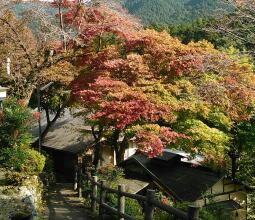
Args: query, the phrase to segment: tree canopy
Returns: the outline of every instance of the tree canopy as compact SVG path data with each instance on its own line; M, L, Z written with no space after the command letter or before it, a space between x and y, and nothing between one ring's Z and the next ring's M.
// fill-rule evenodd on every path
M253 67L248 58L237 59L230 51L224 52L214 49L212 45L205 41L185 45L165 32L138 29L129 24L130 31L123 33L125 29L117 32L113 29L102 29L99 35L96 31L94 37L85 39L81 38L81 42L85 42L91 47L84 47L79 62L84 72L72 83L72 92L74 96L85 108L86 112L85 116L93 126L99 126L98 130L105 131L104 135L111 142L115 137L115 143L121 136L123 141L134 140L142 150L142 142L147 149L148 143L157 141L158 145L163 147L165 142L169 146L203 154L212 160L223 163L225 154L231 143L231 138L230 130L233 123L251 119L254 107L254 82ZM172 139L165 141L161 131L167 128ZM98 15L108 17L105 12L100 11L101 8L96 6ZM163 150L156 150L155 155L160 152ZM91 56L86 56L89 49ZM109 35L111 35L111 41L109 41Z

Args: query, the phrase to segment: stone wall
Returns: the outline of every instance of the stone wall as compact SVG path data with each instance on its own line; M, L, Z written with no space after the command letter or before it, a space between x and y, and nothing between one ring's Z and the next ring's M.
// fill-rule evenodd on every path
M4 185L3 176L0 175L0 180L2 183L0 186L0 220L8 220L17 218L17 219L31 216L31 219L36 219L38 215L38 211L42 208L42 185L38 177L36 176L29 177L24 180L20 186L8 185Z

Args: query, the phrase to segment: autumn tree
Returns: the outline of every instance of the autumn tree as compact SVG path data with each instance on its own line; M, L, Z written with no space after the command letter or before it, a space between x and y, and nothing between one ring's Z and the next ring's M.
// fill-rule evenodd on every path
M126 18L124 13L120 16L116 16L113 10L103 5L92 6L90 7L84 5L79 1L56 1L51 4L47 3L38 3L28 10L23 13L21 17L16 18L12 11L16 4L9 2L1 1L0 26L1 30L1 65L4 78L2 84L9 87L9 94L24 100L28 103L35 89L49 82L55 82L52 88L55 92L54 97L51 95L44 94L42 98L42 105L46 111L47 119L49 118L49 110L56 113L53 120L49 121L48 128L56 120L65 107L68 100L66 95L61 95L57 98L57 94L63 94L64 90L68 90L68 86L70 82L80 69L77 63L81 62L93 53L94 50L99 51L109 42L115 41L113 33L123 34L125 30L129 30L138 25ZM11 60L11 75L6 77L6 59L8 56ZM53 10L54 17L46 12L45 8ZM62 102L56 104L56 99ZM48 108L54 106L53 110ZM54 13L54 8L58 8ZM123 12L119 11L119 15Z
M233 9L231 13L228 14L228 16L221 17L222 22L219 22L219 24L214 26L213 30L225 34L229 38L235 42L239 42L244 45L238 53L247 53L251 56L250 60L254 63L254 49L255 43L254 39L255 35L254 22L255 14L255 10L254 6L255 2L252 0L232 0L227 2ZM246 184L254 188L255 187L254 176L255 178L254 167L254 154L253 156L254 148L254 136L253 132L255 127L254 120L254 111L253 116L248 120L244 121L240 121L236 124L235 128L237 137L235 143L239 157L237 161L239 166L238 171L238 178L243 180ZM249 202L251 203L249 218L254 219L254 192L250 196ZM254 85L252 88L248 83L248 87L254 89Z
M127 85L126 83L106 77L98 77L95 82L88 85L88 89L82 90L74 91L73 95L77 97L80 102L86 109L88 113L95 112L86 117L93 127L93 132L95 132L94 126L99 126L96 138L109 136L108 141L115 151L118 164L122 159L130 139L135 138L135 141L138 145L140 150L151 157L162 153L164 146L168 143L175 142L178 137L186 137L184 136L172 131L171 129L154 125L159 119L162 114L168 114L162 110L160 105L156 105L147 98L146 95L135 89ZM136 124L145 125L139 129L135 126ZM136 128L138 132L134 132Z
M226 6L226 10L222 9L216 15L219 21L211 27L213 28L209 28L210 31L218 33L223 34L229 38L233 42L242 50L242 52L248 53L254 57L254 49L255 43L254 36L255 38L254 20L255 16L254 1L252 0L229 0L225 2Z
M85 73L76 80L73 85L73 90L81 96L89 91L95 93L102 91L94 85L100 77L122 81L133 90L141 92L146 96L148 101L157 107L155 111L158 117L154 123L160 126L171 127L180 132L192 138L176 142L172 147L179 148L196 153L201 153L210 161L217 161L224 166L225 154L230 144L231 136L230 131L232 123L236 121L248 120L251 116L254 97L254 78L251 66L247 60L238 61L231 53L221 52L213 48L211 44L206 42L192 43L185 45L178 40L171 37L165 32L158 32L151 30L141 30L127 38L122 38L121 44L109 45L83 62L83 65L91 71L93 75ZM134 125L137 123L146 130L145 126L149 121L144 124L140 121L130 124L127 131L137 134ZM88 105L92 107L89 112L101 115L99 109L94 109L92 105ZM149 137L140 137L136 139L149 143ZM112 102L108 107L112 108L108 115L115 108ZM103 100L108 102L113 99L104 98ZM82 98L84 104L90 101ZM116 103L117 109L122 109ZM103 124L107 123L104 117ZM111 115L112 119L117 115Z
M232 54L223 53L214 49L211 45L205 42L193 43L186 45L181 44L178 40L171 38L166 32L159 33L149 30L143 32L142 38L140 37L135 41L126 42L125 46L130 54L126 58L106 62L106 66L109 70L109 63L111 64L110 69L113 77L127 75L134 79L133 73L140 73L140 77L141 82L136 81L136 86L138 86L147 93L151 93L149 97L160 100L161 104L167 96L168 105L168 109L173 109L177 120L175 123L177 129L181 129L180 123L182 119L186 124L190 118L194 124L197 119L197 126L201 126L201 132L208 128L208 136L210 137L212 133L211 127L217 128L219 137L223 144L216 143L211 146L207 145L206 142L202 142L200 146L204 146L202 151L205 152L207 147L208 152L212 151L214 155L220 155L227 145L229 139L228 134L232 122L237 121L248 120L252 114L254 95L254 78L252 70L252 66L246 58L242 59L241 62L234 58ZM165 120L165 122L172 124L173 121ZM217 140L213 137L210 141ZM197 130L196 134L202 134ZM135 56L136 64L133 60ZM201 135L198 139L201 141ZM132 54L136 51L136 55ZM127 70L126 66L130 67ZM203 125L205 126L202 130Z
M136 33L139 28L139 24L135 21L129 20L125 13L120 14L103 4L99 4L91 7L84 7L77 13L75 20L67 18L73 13L72 9L63 15L66 25L72 25L77 23L78 30L82 33L80 43L75 47L80 47L81 44L90 45L90 47L85 46L78 60L78 64L85 66L84 70L86 72L73 83L73 96L80 97L79 101L92 97L93 92L97 93L97 88L102 91L106 87L107 91L101 92L105 94L93 103L89 103L90 111L99 111L93 116L93 120L89 118L92 124L92 130L97 144L96 149L98 148L99 142L103 134L111 132L109 140L112 144L117 154L117 160L120 162L125 149L127 146L128 139L124 137L121 144L119 140L124 133L127 127L139 121L145 120L153 122L157 119L151 120L160 114L161 109L153 103L150 103L142 93L140 95L130 87L128 82L120 82L116 76L116 80L112 79L101 72L110 68L111 64L106 67L106 61L110 58L118 58L121 52L116 48L122 44L123 40L132 38ZM151 150L147 149L149 155L154 155L161 152L163 144L157 150L152 148ZM112 103L107 103L108 96L113 98ZM81 89L86 87L85 94ZM143 109L146 105L148 105L147 109ZM112 94L115 90L116 94ZM83 103L87 108L87 104ZM115 84L119 86L114 87ZM84 80L84 75L86 75Z
M46 93L42 93L42 106L46 112L47 120L47 127L42 135L46 134L51 125L56 121L67 105L68 101L68 88L69 84L77 74L78 70L73 64L73 59L75 52L72 50L66 51L61 42L61 36L65 36L69 41L71 33L67 33L62 29L55 16L46 12L45 9L53 7L48 3L36 3L31 9L31 3L24 3L27 9L17 18L13 12L13 8L19 7L19 3L1 1L0 23L1 35L0 33L1 67L1 84L9 87L9 95L21 99L28 105L29 101L31 106L35 107L38 105L30 98L35 95L36 89L50 82L54 82L50 95ZM6 76L6 60L7 56L11 61L11 74ZM50 119L49 114L54 112L54 117ZM73 34L71 38L76 38ZM52 8L53 13L56 10Z
M21 17L17 18L12 11L14 7L19 7L12 3L6 3L2 0L1 4L6 6L1 8L0 21L1 34L2 60L1 62L3 67L6 57L10 57L12 62L12 75L6 78L6 84L10 84L11 93L16 93L17 98L24 99L28 102L35 88L49 82L54 82L62 84L68 84L73 78L76 72L74 66L72 65L74 54L73 50L66 51L61 44L61 35L70 36L66 40L71 40L71 32L68 33L59 26L61 26L57 21L55 15L49 14L45 10L52 7L49 3L36 3L31 9L31 5L27 4L28 9L23 12ZM72 39L74 39L75 35L72 35Z

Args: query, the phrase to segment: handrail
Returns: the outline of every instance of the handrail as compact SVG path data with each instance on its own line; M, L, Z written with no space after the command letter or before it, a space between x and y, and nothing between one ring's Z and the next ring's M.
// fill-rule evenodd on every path
M177 216L183 219L188 219L187 213L186 213L183 211L178 209L165 204L153 199L152 201L151 201L154 206L162 210Z
M144 220L152 220L153 218L154 209L157 208L170 214L178 218L185 220L199 220L199 207L194 205L188 207L188 212L184 212L184 211L173 207L168 205L161 202L156 199L154 190L147 190L146 196L139 195L126 192L124 185L119 185L117 190L109 187L105 185L105 181L98 182L97 176L91 177L89 173L86 176L86 180L91 183L91 208L93 213L96 213L97 209L97 204L99 204L99 216L102 220L105 210L115 215L117 215L120 220L135 220L135 218L126 214L125 213L125 198L133 199L144 204L145 209L144 210ZM118 195L118 205L117 209L109 205L105 202L105 198L107 193L112 193ZM99 193L99 199L98 196L98 191Z

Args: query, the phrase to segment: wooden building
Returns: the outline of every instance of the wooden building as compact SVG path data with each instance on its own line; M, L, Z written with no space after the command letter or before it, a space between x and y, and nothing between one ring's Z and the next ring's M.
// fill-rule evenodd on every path
M243 184L226 176L225 172L221 171L217 172L194 163L184 162L185 158L181 155L169 152L164 152L162 156L151 159L142 154L137 154L132 156L123 162L121 165L125 170L126 178L134 179L149 182L151 187L157 188L168 196L173 198L173 200L183 202L190 202L195 203L201 206L213 206L229 212L233 218L231 219L242 220L246 219L247 207L247 192L249 189Z
M70 111L66 109L62 116L58 119L50 129L46 136L42 142L42 149L48 153L53 158L55 170L58 175L56 177L64 177L58 180L63 182L63 178L64 180L72 183L75 177L75 172L78 164L87 153L91 156L90 160L93 160L94 138L91 131L91 127L84 125L84 121L83 117L74 117ZM116 165L116 156L113 149L110 146L104 145L104 141L102 139L102 147L100 151L100 158L99 162L100 166L104 166L110 163ZM130 144L130 148L125 151L125 155L123 159L126 159L131 156L136 152L136 148L133 147L131 142ZM36 142L39 133L38 128L38 123L36 123L31 130L31 133L34 137L34 141ZM42 132L46 126L46 117L43 113L41 118Z
M92 136L90 131L90 127L84 125L84 120L80 117L74 117L67 109L64 114L58 119L50 129L46 136L42 142L42 150L46 151L51 157L53 159L55 171L57 174L57 181L62 181L73 182L74 180L79 155L84 152L93 144L94 140ZM34 137L35 142L38 138L38 126L39 125L35 124L31 131ZM43 131L46 126L46 117L42 114L41 122Z

